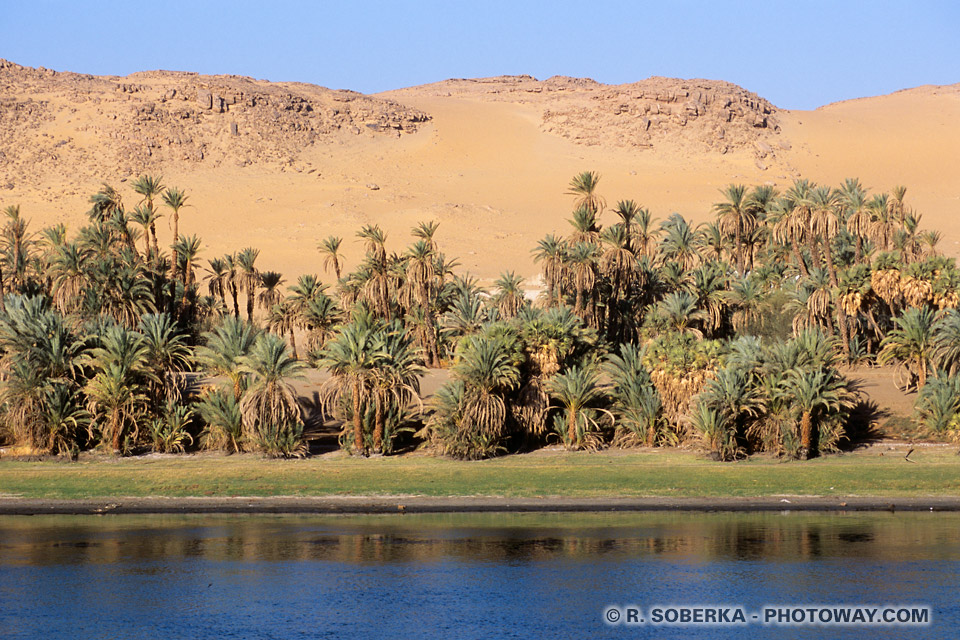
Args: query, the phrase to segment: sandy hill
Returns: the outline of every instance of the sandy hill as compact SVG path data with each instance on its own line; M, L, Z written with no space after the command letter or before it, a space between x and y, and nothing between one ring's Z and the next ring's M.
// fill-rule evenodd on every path
M557 77L542 81L527 76L448 81L370 96L295 83L271 83L242 77L147 71L123 78L61 73L0 62L0 206L18 203L36 227L62 220L74 229L84 221L88 197L104 180L123 190L131 206L138 199L124 184L144 171L163 175L165 184L186 188L191 206L181 213L181 232L198 234L205 240L204 259L249 245L261 248L261 267L284 271L290 279L303 272L320 272L317 241L330 234L344 235L349 267L362 250L353 235L362 223L379 223L388 231L391 248L399 251L409 239L408 230L419 220L438 219L440 246L469 270L487 279L508 268L530 277L536 271L529 252L546 232L566 233L571 200L564 192L573 174L590 169L601 172L601 190L611 204L622 198L634 198L663 219L674 210L698 220L707 220L720 188L732 181L786 186L798 175L833 184L853 175L877 191L906 183L909 202L924 214L923 223L943 230L946 250L960 253L960 179L960 86L929 87L831 105L811 112L788 112L733 84L713 81L654 78L626 85L603 85L590 80Z

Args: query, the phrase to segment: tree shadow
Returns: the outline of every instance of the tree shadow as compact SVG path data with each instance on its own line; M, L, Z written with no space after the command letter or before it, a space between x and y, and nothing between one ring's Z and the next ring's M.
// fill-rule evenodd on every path
M847 422L846 433L847 438L838 445L842 451L852 451L869 446L883 439L883 433L879 427L880 421L889 418L892 414L888 409L882 408L874 401L870 399L861 399L851 411Z
M321 399L318 391L313 391L310 397L300 396L299 400L304 413L304 425L303 436L307 446L309 455L318 455L339 450L340 444L339 439L342 427L342 423L329 417L324 413Z

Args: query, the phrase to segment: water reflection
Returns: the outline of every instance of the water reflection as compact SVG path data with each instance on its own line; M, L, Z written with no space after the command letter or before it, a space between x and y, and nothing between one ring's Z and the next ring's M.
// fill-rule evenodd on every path
M613 559L660 556L697 562L714 559L793 562L821 558L923 558L960 559L960 514L885 514L862 515L732 514L541 515L537 514L418 515L362 517L256 516L58 516L23 518L0 518L0 563L39 565L130 562L170 558L203 558L216 561L283 562L294 561L330 561L352 563L392 563L434 561L445 559L501 563L532 563L566 558Z
M653 514L398 515L370 517L247 516L64 516L0 519L0 638L277 637L424 637L539 637L562 638L623 637L685 637L854 638L868 635L874 640L905 637L903 629L750 628L746 629L606 628L599 617L610 603L665 604L730 603L753 607L774 603L922 603L934 607L935 625L908 633L910 638L947 637L960 620L955 600L960 574L960 515L948 514Z

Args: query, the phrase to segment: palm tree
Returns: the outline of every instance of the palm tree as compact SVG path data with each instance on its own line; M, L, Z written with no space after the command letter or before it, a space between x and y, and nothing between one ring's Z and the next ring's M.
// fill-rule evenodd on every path
M917 390L922 390L926 382L928 368L936 346L934 335L935 312L928 307L907 309L900 317L894 319L895 328L891 330L881 343L881 349L877 358L881 364L896 363L916 375L918 379Z
M304 307L299 310L299 322L307 329L308 351L315 352L322 349L327 340L334 334L336 326L341 322L342 316L341 310L334 299L322 292L321 292L309 299Z
M332 235L322 241L318 247L320 253L324 255L324 269L327 270L332 266L337 280L341 279L341 258L339 251L342 242L342 238Z
M239 369L250 376L250 383L239 404L245 428L251 430L247 437L259 443L262 449L268 453L286 455L298 455L302 450L303 413L295 390L288 380L301 376L305 365L289 355L284 339L271 334L260 334L249 352L238 359Z
M115 211L123 210L122 199L121 194L108 184L103 183L101 189L96 193L90 197L89 201L92 206L91 210L87 214L91 221L105 222Z
M207 263L209 264L208 275L204 276L208 284L208 291L210 296L217 300L219 300L223 307L223 312L227 311L226 295L227 287L227 282L229 274L227 264L225 260L221 258L214 258Z
M573 366L566 373L556 375L546 383L551 395L560 403L563 410L558 422L564 425L566 447L571 450L579 449L584 445L591 446L599 427L597 420L597 413L611 414L600 406L606 401L598 385L599 379L597 372L593 368Z
M267 326L269 330L281 336L289 334L291 350L294 359L298 359L298 352L296 342L295 333L296 329L300 326L302 318L300 307L291 299L288 299L272 306L268 311Z
M383 336L381 361L374 374L373 394L375 409L374 414L373 453L388 453L392 447L392 439L393 433L387 434L387 415L388 411L396 415L398 419L412 400L420 401L420 377L425 370L422 361L405 330L398 323L384 331Z
M222 275L224 292L229 291L232 298L234 317L240 318L239 305L239 295L242 279L239 263L235 254L226 254L222 259L224 266L224 271Z
M175 243L179 238L179 212L186 204L188 197L183 191L175 187L171 187L164 192L162 197L163 203L172 210L172 226L173 236ZM173 260L172 267L171 278L176 279L178 265L176 260Z
M577 199L574 206L577 208L584 208L596 215L602 211L606 205L605 200L595 192L600 178L599 174L593 171L587 171L577 175L570 181L568 194L576 196Z
M435 233L439 227L439 223L435 221L431 221L427 222L419 222L416 227L413 228L411 232L414 237L422 240L427 243L431 253L435 253L438 248L434 238Z
M537 248L533 250L534 262L542 262L543 276L548 292L547 299L552 302L557 300L562 292L565 273L566 244L562 239L550 234L540 241Z
M253 322L253 313L255 305L257 288L260 284L260 274L255 265L255 262L259 254L259 250L248 247L238 252L236 261L239 268L238 276L240 285L244 288L247 301L247 318L248 322Z
M597 258L599 250L596 245L585 242L579 242L570 249L568 256L570 272L575 293L575 301L574 312L583 319L589 326L596 326L595 305L596 296L595 287L597 279Z
M660 251L663 257L664 261L671 260L680 264L685 270L693 268L700 258L697 248L699 241L699 233L695 231L683 217L675 213L660 225L665 235L660 244Z
M64 314L71 313L79 309L82 303L82 292L89 287L89 276L85 267L85 258L76 243L70 243L56 249L51 263L50 269L53 280L52 287L52 296L54 304L60 312ZM0 297L4 293L0 289Z
M742 238L753 230L756 223L754 210L749 206L745 185L730 184L722 192L725 197L724 201L713 205L721 230L734 238L734 251L736 268L739 273L744 273L745 267Z
M726 300L732 309L731 321L734 331L743 332L750 326L758 324L762 326L763 320L763 314L767 307L766 296L763 288L757 279L752 277L741 277L733 280L729 290L726 294Z
M638 266L636 258L630 247L630 241L628 232L622 224L616 224L606 229L601 235L601 240L606 247L600 258L601 271L610 279L614 296L624 296L632 283Z
M503 272L500 277L494 284L497 290L493 298L493 300L499 313L502 318L511 318L515 317L523 306L525 301L524 293L522 288L523 278L512 271L507 272Z
M89 360L95 374L83 389L88 399L88 408L93 418L90 428L97 428L105 441L109 441L113 451L118 452L126 450L128 442L132 443L137 439L139 421L146 411L148 401L146 382L156 382L156 378L149 366L149 347L143 335L135 331L116 325L108 328L100 338L100 345L90 351Z
M520 373L516 365L512 362L503 342L480 336L469 336L463 340L463 352L453 371L455 378L463 383L465 388L462 407L460 429L468 433L475 433L482 440L497 441L504 435L507 412L504 395L517 387L520 381Z
M633 240L634 236L634 222L640 214L643 209L632 200L620 200L613 212L620 217L621 223L626 234L626 239L625 248L629 251L634 252Z
M143 337L147 349L145 361L145 367L150 373L147 385L154 408L158 410L166 404L179 402L185 382L183 374L191 369L192 350L188 344L186 335L180 332L169 315L165 314L145 314L140 318L139 330Z
M377 370L385 356L380 323L369 313L357 311L349 324L344 325L334 339L328 341L321 355L319 365L327 369L332 377L324 384L324 406L333 405L341 415L352 418L353 442L352 452L359 455L366 453L363 423L374 384L377 378Z
M632 444L638 441L650 447L655 445L659 436L664 435L666 423L663 417L663 406L655 386L642 362L643 350L631 344L623 344L620 348L620 354L609 355L604 367L613 384L611 394L618 433L614 440L614 444Z
M183 274L183 283L185 288L188 288L196 283L196 279L197 257L200 251L201 243L200 239L195 235L189 236L180 236L176 243L174 244L175 258L174 262L178 263L179 269Z
M143 227L144 231L144 259L149 261L152 256L158 255L158 248L151 245L151 229L155 229L155 222L160 216L160 214L146 206L141 205L135 208L130 216L132 220Z
M866 191L857 179L847 179L840 190L840 202L846 214L846 228L856 238L856 263L862 262L863 256L863 240L870 235L871 214L867 204Z
M283 298L282 294L279 289L285 282L281 273L273 271L260 272L260 292L257 298L257 303L260 309L268 311L275 305L280 304Z
M838 412L852 408L854 400L846 382L834 369L820 368L801 368L788 371L783 386L788 395L792 398L796 408L800 413L800 440L799 457L806 460L817 453L818 449L813 440L814 429L825 414L831 412Z
M142 175L135 181L131 185L134 191L142 196L141 205L145 204L147 209L151 215L151 220L149 226L150 235L152 236L153 252L154 256L159 256L159 250L155 222L161 215L157 211L154 205L154 200L164 189L162 182L162 177L155 177L147 175Z
M247 380L240 366L242 358L249 354L261 332L258 328L236 317L225 316L220 325L202 335L204 344L196 348L195 355L197 361L205 371L216 376L225 376L230 383L234 399L239 402L246 387Z
M703 337L702 332L694 327L695 323L704 321L708 319L707 314L696 306L696 298L687 291L678 291L669 294L660 302L656 306L655 311L657 319L665 329L679 333L691 333L699 338Z

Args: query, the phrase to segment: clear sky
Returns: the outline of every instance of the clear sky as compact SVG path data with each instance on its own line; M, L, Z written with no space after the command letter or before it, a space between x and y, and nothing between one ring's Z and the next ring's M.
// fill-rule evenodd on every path
M606 83L633 82L653 75L728 80L755 92L783 108L803 109L849 98L880 94L924 84L960 83L960 0L875 1L700 1L618 2L599 0L540 2L477 0L362 2L239 0L84 1L0 0L0 56L21 64L88 73L122 75L141 70L168 69L245 75L276 81L300 81L370 93L450 78L514 74L587 76Z

